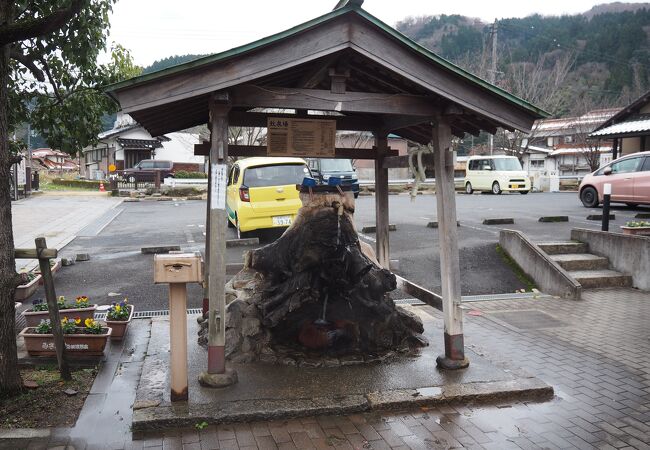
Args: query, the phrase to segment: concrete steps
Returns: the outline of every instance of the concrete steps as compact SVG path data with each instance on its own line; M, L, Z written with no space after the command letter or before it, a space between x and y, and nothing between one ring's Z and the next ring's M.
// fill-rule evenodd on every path
M609 269L609 261L607 258L587 253L568 253L566 254L558 254L550 255L551 259L558 263L563 268L568 271L577 271L590 270Z
M568 271L568 273L586 289L609 287L632 287L632 277L613 270L606 269L608 270L595 270L573 271Z
M567 241L569 242L557 242L541 243L537 245L545 252L550 255L567 254L572 254L579 253L583 254L588 252L588 248L587 244L579 242Z
M609 269L609 259L588 253L588 245L584 243L570 241L568 242L551 242L538 244L541 250L547 253L553 261L557 262L576 281L581 284L584 289L588 289L610 287L627 287L632 286L632 277L616 271Z

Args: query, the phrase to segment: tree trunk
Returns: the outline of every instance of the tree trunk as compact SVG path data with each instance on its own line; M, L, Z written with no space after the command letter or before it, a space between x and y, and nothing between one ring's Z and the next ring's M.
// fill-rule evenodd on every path
M8 112L9 54L9 46L1 46L0 51L0 396L19 392L23 386L17 364L17 355L15 325L15 313L14 294L20 279L15 270L14 245L12 226L11 203L8 181L10 174L11 157L9 153L8 136ZM0 5L0 23L8 23L11 19L12 3L7 0L1 0Z

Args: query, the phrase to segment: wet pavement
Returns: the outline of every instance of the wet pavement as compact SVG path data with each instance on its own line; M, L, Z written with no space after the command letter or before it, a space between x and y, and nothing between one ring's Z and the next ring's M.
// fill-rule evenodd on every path
M169 321L165 318L153 319L151 338L137 395L133 426L139 430L158 427L162 424L186 425L195 423L199 417L209 422L231 422L243 419L312 415L319 412L340 413L392 407L396 404L439 403L470 395L493 398L497 395L531 399L552 394L548 386L528 374L501 368L471 350L467 354L472 361L469 369L457 371L441 371L436 368L436 357L443 353L442 322L420 308L412 306L411 310L424 321L425 335L431 344L416 355L398 356L385 362L326 368L306 368L262 363L228 364L238 372L239 383L224 389L202 388L198 382L199 373L207 368L207 351L196 343L198 328L195 315L188 320L189 346L189 401L187 407L181 403L169 403Z
M52 437L22 441L6 448L48 448L103 449L107 448L200 449L445 449L453 448L518 449L598 448L649 449L650 437L650 338L647 325L650 318L650 293L629 289L586 290L583 300L577 301L550 298L472 303L465 320L466 343L473 352L516 369L521 366L555 388L555 398L547 402L499 402L489 406L469 401L461 405L426 408L416 407L398 411L331 415L284 420L273 420L177 429L173 428L131 436L125 431L123 443L110 445L85 445L79 438L71 441L67 430L55 430ZM539 311L557 320L552 327L517 328L493 313ZM440 320L440 313L428 307L421 308ZM97 433L96 428L87 427L86 435ZM91 407L89 415L97 413Z

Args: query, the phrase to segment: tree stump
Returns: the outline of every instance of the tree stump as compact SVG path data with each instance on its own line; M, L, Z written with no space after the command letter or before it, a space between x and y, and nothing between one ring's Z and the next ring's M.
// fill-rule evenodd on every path
M350 193L323 192L317 193L300 193L303 205L293 223L279 239L268 245L248 252L245 257L245 268L227 284L226 356L235 361L258 360L315 367L353 361L375 361L398 352L429 345L423 335L423 326L418 317L396 306L388 294L396 288L396 277L388 270L379 266L370 247L360 242L353 223L354 199ZM205 344L205 321L198 342Z

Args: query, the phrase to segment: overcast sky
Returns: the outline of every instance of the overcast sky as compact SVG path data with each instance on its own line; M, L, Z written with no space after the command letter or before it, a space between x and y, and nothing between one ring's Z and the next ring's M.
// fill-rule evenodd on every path
M328 12L335 6L336 0L120 0L114 7L110 40L119 43L131 51L136 63L144 67L159 59L180 54L202 54L219 52L279 32ZM604 1L590 0L548 0L520 1L456 0L452 2L429 0L366 0L363 8L391 26L408 16L448 14L458 14L480 18L489 23L496 18L523 17L535 13L554 15L581 13Z

